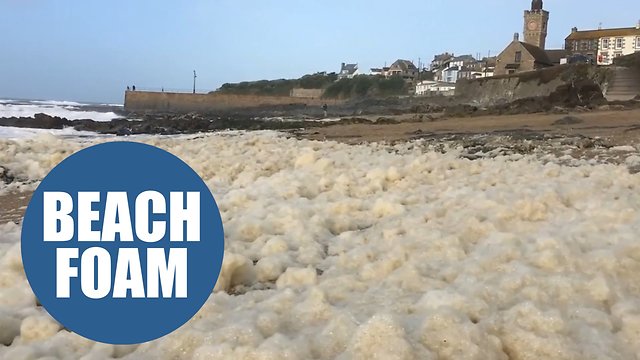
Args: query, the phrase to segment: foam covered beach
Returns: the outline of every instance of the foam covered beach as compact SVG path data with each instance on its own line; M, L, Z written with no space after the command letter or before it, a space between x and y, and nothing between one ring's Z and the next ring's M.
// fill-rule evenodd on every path
M0 344L0 358L13 359L179 359L241 358L246 359L371 359L572 359L595 358L628 359L640 356L640 244L637 239L640 228L640 175L630 174L625 165L597 164L584 160L565 164L531 155L508 155L471 160L461 157L459 148L436 149L421 141L390 145L376 143L356 145L293 139L275 132L232 132L202 135L133 138L168 150L188 163L207 182L219 205L225 229L226 250L222 273L213 294L198 314L179 330L159 340L136 346L117 346L94 343L63 329L38 305L24 274L20 253L20 224L0 224ZM43 135L25 139L0 139L0 163L15 179L11 184L0 183L0 192L32 190L54 165L72 153L105 138L69 138Z

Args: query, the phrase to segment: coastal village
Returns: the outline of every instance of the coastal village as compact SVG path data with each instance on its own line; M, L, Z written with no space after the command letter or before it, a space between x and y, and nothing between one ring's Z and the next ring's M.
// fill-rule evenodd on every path
M529 99L546 98L547 105L538 107L536 111L547 111L554 106L600 106L603 98L607 101L629 101L640 94L640 20L633 26L616 28L580 29L576 27L567 30L563 48L547 48L547 37L550 24L550 12L544 9L543 0L533 0L523 14L523 33L503 34L505 41L504 49L497 54L484 56L467 54L457 55L450 51L435 55L430 63L415 62L407 59L398 59L388 65L363 70L356 61L343 61L335 72L321 71L294 79L262 80L227 83L208 93L197 93L194 85L193 93L156 91L126 91L125 96L125 110L130 112L203 113L285 106L291 109L298 105L298 110L287 113L291 116L319 118L328 116L359 115L366 112L389 111L389 107L377 109L356 103L371 99L389 99L413 101L427 107L435 103L452 107L467 105L485 107ZM410 112L414 104L406 103L403 109L396 109L391 112ZM324 113L316 110L328 106L330 110Z
M612 65L615 58L640 52L640 20L635 26L618 28L600 28L592 30L580 30L574 26L564 40L564 49L546 49L546 42L550 13L544 9L542 0L533 0L530 9L524 11L523 39L519 33L515 33L512 40L499 55L479 58L469 55L457 55L447 52L435 56L429 65L416 64L409 60L398 59L390 67L372 68L368 73L362 71L357 64L342 63L337 78L352 78L361 74L388 77L399 76L410 84L410 93L421 96L432 95L454 95L457 82L462 79L475 79L533 71L568 63L586 63L604 66Z

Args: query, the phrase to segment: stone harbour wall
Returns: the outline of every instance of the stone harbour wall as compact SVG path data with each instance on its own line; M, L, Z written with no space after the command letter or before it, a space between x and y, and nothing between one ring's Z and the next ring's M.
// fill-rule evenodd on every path
M166 92L132 91L125 92L125 110L132 112L157 112L180 113L199 112L204 113L225 110L242 109L275 106L300 105L313 106L321 106L325 103L329 105L335 105L341 101L316 98L306 98L282 96L264 96L219 94L215 93L207 94L176 93Z

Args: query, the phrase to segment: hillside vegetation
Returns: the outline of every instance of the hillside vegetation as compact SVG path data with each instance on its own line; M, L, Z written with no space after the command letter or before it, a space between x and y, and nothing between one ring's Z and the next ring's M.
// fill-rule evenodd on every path
M387 79L379 76L359 75L351 79L345 79L337 80L337 75L333 73L327 74L320 73L311 75L306 75L299 79L288 79L268 80L234 83L225 83L215 92L219 93L241 95L276 96L288 96L293 88L314 89L325 89L323 98L334 99L345 99L372 96L390 96L407 94L408 86L402 78L394 77Z
M312 89L318 89L325 88L337 80L337 75L334 73L327 74L317 73L319 74L306 75L299 79L289 79L267 80L233 83L224 83L216 92L225 94L248 95L277 96L289 96L291 90L295 88Z
M392 77L388 79L380 76L358 75L351 79L342 79L331 84L325 91L323 97L334 99L344 99L371 96L385 96L402 95L407 94L408 86L406 82L401 77Z

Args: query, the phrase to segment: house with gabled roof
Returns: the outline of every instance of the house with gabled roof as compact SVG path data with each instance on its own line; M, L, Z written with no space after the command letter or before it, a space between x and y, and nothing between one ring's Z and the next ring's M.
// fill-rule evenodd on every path
M443 68L445 63L447 62L454 57L453 53L444 52L446 53L435 55L430 65L430 69L432 72L436 72L435 71Z
M514 39L497 57L496 62L495 75L503 75L536 70L547 67L553 66L552 60L548 57L547 52L539 47L529 43L519 41L519 36L515 33Z
M419 71L417 67L411 61L407 60L398 59L390 66L387 72L387 77L395 76L399 76L408 81L413 81L418 75Z
M580 54L596 60L599 65L612 65L614 58L632 54L640 51L640 22L634 27L601 29L593 30L584 30L580 31L574 27L570 35L565 38L565 49L573 54Z
M547 67L560 64L568 55L566 51L562 49L550 50L545 50L546 39L548 30L549 12L543 9L543 0L533 0L531 3L531 9L524 12L524 42L519 41L519 33L514 34L514 39L497 57L496 62L495 75L503 75L536 70Z
M350 79L359 74L358 68L358 64L352 64L342 63L340 72L338 73L338 77L339 81L341 79L348 78Z
M375 76L380 76L387 77L388 71L389 71L389 67L385 66L386 67L378 68L371 68L370 71L370 75Z

